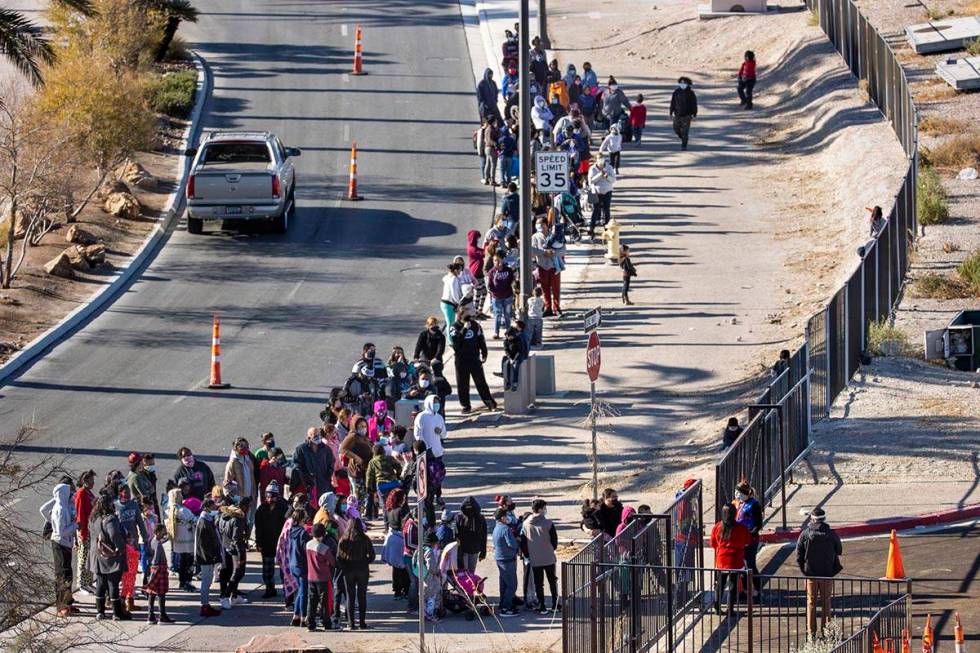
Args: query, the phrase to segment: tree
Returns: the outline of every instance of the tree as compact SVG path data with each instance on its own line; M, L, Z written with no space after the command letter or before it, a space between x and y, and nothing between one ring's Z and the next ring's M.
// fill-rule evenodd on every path
M55 60L55 52L50 42L42 36L40 28L19 12L0 7L0 52L37 87L43 84L42 65L49 65ZM93 12L90 0L53 0L57 4L74 10L85 16L90 16Z
M113 61L102 56L68 49L58 65L49 72L47 81L39 99L40 110L52 124L64 125L70 145L96 168L96 180L81 203L75 207L71 215L72 219L80 213L104 182L109 173L135 152L152 146L155 136L155 116L147 103L145 78L139 72L126 69L115 69Z
M151 7L163 13L166 21L164 25L162 38L154 53L154 61L159 62L164 60L181 22L197 23L199 16L199 11L187 0L149 0Z
M147 69L152 62L153 52L162 35L165 21L163 12L153 10L142 0L90 0L95 13L85 18L72 8L59 5L50 7L46 15L62 44L56 53L60 60L77 57L105 59L114 71ZM86 77L78 77L80 84Z

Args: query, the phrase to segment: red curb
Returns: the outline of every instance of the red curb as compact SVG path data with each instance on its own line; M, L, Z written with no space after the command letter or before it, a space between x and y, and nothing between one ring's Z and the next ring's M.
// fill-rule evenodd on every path
M872 520L864 522L834 526L835 532L841 537L850 537L888 533L893 529L898 531L957 522L980 517L980 504L975 504L961 509L941 511L910 517L889 518L881 520ZM760 538L762 542L769 543L791 541L797 539L802 530L798 528L783 532L770 531L761 533Z

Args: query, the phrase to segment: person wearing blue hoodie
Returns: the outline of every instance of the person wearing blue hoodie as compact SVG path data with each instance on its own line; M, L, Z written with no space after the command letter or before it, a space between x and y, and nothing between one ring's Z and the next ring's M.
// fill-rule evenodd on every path
M288 533L288 559L289 573L298 581L298 589L295 597L292 621L293 626L305 625L307 614L308 574L308 562L306 552L306 547L311 538L305 527L306 517L306 511L300 508L293 511L292 518L292 525Z
M66 476L62 478L52 491L53 498L40 507L41 515L50 526L50 536L54 561L55 591L55 601L59 616L65 617L80 611L73 606L72 589L73 576L72 567L72 552L77 528L75 508L72 495L73 483L71 478Z
M509 126L504 125L501 129L498 141L498 149L500 158L499 163L499 168L501 180L501 185L506 186L511 182L511 176L513 160L517 152L517 141Z
M493 80L493 72L490 68L486 68L482 79L477 86L477 93L479 113L481 118L493 118L500 122L501 118L497 102L498 94L498 88L496 84Z
M509 98L519 92L519 77L517 65L510 65L501 82L501 93L505 101L509 99Z
M582 85L584 89L594 88L598 87L598 80L597 75L593 70L590 62L585 62L583 65L583 71L581 77L582 81Z
M496 524L492 533L492 539L494 550L494 556L499 572L499 580L500 606L499 615L503 617L511 617L516 616L520 613L514 606L514 600L518 587L516 558L520 547L515 533L516 519L513 514L505 507L501 507L496 510L495 515Z

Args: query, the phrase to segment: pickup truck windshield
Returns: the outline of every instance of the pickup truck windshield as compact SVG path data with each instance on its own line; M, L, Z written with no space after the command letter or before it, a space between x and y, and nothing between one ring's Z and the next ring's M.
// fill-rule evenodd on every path
M204 150L204 163L268 163L270 159L268 147L263 143L229 142L209 143Z

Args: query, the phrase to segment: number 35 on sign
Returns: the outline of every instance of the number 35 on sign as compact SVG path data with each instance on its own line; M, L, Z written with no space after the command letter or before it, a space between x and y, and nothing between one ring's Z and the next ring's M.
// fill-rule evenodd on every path
M539 193L558 193L567 191L570 187L569 180L569 171L571 156L569 152L536 152L535 157L536 189Z

